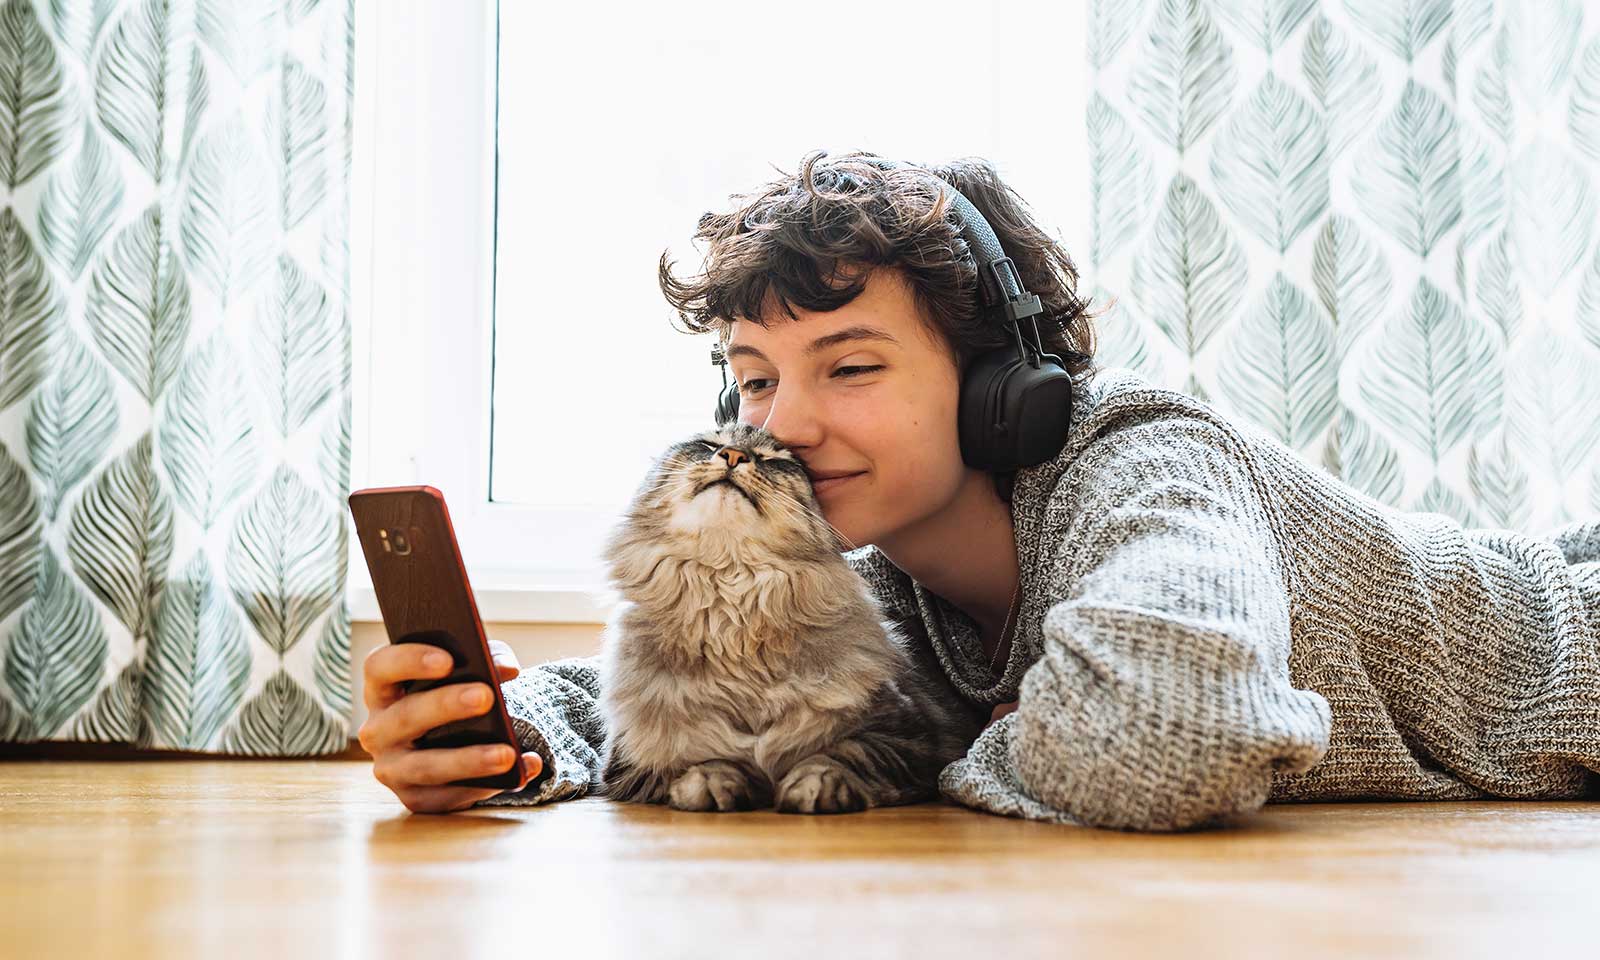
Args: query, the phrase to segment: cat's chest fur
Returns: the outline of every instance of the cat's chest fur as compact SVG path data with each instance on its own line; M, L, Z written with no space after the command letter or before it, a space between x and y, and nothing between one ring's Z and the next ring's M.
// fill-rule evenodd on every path
M710 629L684 631L626 602L614 612L602 658L601 706L608 730L626 740L627 753L667 778L696 763L719 758L747 758L775 781L791 766L857 723L873 695L897 669L903 669L890 643L818 644L815 630L808 635L746 609L747 593L730 593L678 608L703 619ZM829 630L881 637L885 627L866 612ZM682 645L693 636L705 649L689 649Z

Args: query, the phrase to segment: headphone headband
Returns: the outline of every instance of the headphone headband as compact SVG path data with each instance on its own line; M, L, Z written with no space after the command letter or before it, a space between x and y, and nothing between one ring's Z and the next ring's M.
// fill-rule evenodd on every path
M862 156L848 158L887 170L917 170L931 178L947 191L951 207L960 225L960 235L973 255L977 269L979 284L980 308L986 312L999 313L998 318L1016 323L1041 313L1043 309L1038 297L1026 290L1014 265L986 220L973 204L956 187L925 168L882 157Z

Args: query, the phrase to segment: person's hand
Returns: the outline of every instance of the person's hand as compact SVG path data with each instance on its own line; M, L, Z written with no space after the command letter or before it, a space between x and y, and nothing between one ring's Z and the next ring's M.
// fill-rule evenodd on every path
M1003 703L996 705L992 712L991 717L988 723L992 723L1006 714L1015 710L1018 705L1018 701L1010 701L1012 702Z
M517 753L503 744L413 750L413 741L435 727L457 720L486 713L493 703L492 691L484 683L460 682L411 693L402 690L402 681L448 676L452 668L450 653L434 645L409 642L383 644L366 657L364 664L364 699L369 715L357 733L360 744L373 758L373 774L413 813L443 813L467 808L479 801L503 792L503 788L447 786L450 781L503 773L517 763L522 767L517 790L522 789L542 768L542 758L535 752ZM518 675L521 667L508 644L489 639L497 681L502 683ZM464 703L461 695L469 690L481 698L473 704ZM444 658L436 663L427 659L436 652Z

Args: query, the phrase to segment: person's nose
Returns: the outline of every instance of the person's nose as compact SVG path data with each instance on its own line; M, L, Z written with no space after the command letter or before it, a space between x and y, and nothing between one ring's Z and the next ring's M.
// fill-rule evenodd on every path
M810 398L797 386L779 384L762 426L783 445L796 450L814 447L818 442L821 425Z
M746 452L730 446L723 446L717 450L716 454L724 459L727 463L730 470L737 466L741 462L747 461L751 458Z

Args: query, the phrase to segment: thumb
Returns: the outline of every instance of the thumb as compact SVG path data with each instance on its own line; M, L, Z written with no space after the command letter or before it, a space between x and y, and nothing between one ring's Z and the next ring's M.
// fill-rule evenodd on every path
M498 682L504 683L520 674L520 666L514 659L501 655L496 655L493 662Z

